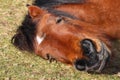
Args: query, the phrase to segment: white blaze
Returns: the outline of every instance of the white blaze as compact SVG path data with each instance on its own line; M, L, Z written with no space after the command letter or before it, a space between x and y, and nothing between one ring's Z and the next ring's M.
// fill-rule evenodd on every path
M42 43L45 38L45 36L39 37L37 34L36 39L39 45Z

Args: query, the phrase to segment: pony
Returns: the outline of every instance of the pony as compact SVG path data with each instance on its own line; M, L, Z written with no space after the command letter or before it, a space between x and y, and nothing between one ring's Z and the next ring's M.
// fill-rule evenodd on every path
M40 5L36 6L36 4L32 5L28 5L28 14L22 24L17 30L16 33L11 40L13 45L17 47L20 50L24 51L33 52L44 59L51 61L56 60L66 64L74 66L77 70L81 71L85 71L89 72L90 71L97 72L101 72L105 67L112 55L112 45L111 43L112 41L120 39L120 1L118 0L106 0L73 0L75 1L69 0L45 0L47 1L38 0L39 3L40 1Z

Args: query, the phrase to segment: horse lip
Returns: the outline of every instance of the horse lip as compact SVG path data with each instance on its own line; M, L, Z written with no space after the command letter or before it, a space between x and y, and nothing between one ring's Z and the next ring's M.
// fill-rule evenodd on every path
M94 68L99 68L99 62L94 65L90 67L86 66L86 71L89 72L96 72L96 69Z
M90 67L86 66L86 71L89 72L95 72L99 73L103 70L109 59L111 53L109 49L107 47L102 41L101 44L101 51L97 53L97 55L98 59L99 59L97 63Z
M104 68L108 61L111 54L111 52L106 45L102 42L101 43L101 50L97 55L100 63L99 68L95 71L97 72L101 72Z

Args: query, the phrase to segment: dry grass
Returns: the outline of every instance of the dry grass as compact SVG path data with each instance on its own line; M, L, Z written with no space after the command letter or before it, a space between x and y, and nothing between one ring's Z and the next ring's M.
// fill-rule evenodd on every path
M115 57L114 59L113 57L111 64L113 65L109 65L105 71L104 70L105 74L90 74L86 72L81 72L77 71L72 67L70 67L60 63L50 63L33 54L32 54L25 52L21 52L16 49L11 45L10 40L13 35L14 34L17 27L18 26L19 26L24 18L25 13L26 15L27 9L25 5L32 2L32 0L0 0L0 80L120 80L120 75L116 73L120 72L120 56L117 54L120 54L120 46L117 44L120 44L120 42L113 43L117 48L114 49L114 53L117 53Z

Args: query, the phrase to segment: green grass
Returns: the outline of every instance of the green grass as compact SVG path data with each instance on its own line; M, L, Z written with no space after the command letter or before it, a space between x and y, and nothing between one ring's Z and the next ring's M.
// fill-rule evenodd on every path
M0 0L0 80L120 80L120 75L117 73L120 72L120 46L117 44L120 44L120 42L115 42L114 44L117 48L114 49L114 54L115 52L117 56L114 56L116 57L112 59L111 65L109 65L105 71L106 74L90 74L86 72L80 72L76 70L72 67L59 63L60 62L56 63L55 62L50 64L49 62L42 59L34 54L32 54L25 52L21 52L15 48L14 47L10 42L12 36L14 35L15 31L17 28L21 23L24 18L25 14L27 13L27 9L25 5L28 3L31 4L32 2L32 0ZM113 72L118 72L113 74L112 74Z

